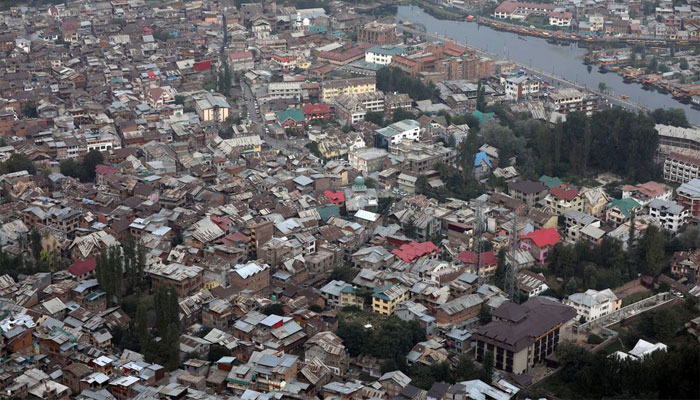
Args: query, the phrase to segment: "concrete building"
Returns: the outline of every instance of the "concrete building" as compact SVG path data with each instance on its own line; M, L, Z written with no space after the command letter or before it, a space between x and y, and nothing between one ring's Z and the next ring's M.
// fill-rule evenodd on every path
M377 313L388 316L393 314L399 304L409 298L409 291L401 285L389 284L375 289L372 295L372 310Z
M691 218L700 217L700 179L693 179L688 182L683 184L676 189L678 204L689 210Z
M560 329L576 316L576 311L570 307L542 297L534 297L520 305L510 302L505 303L492 312L493 322L479 328L474 332L473 339L476 344L476 358L479 363L483 361L487 351L494 355L494 367L510 373L519 374L525 373L555 351L560 341Z
M700 158L675 152L671 152L665 159L663 164L664 180L668 182L685 183L695 179L700 178Z
M358 29L357 34L357 41L360 42L369 43L377 45L385 45L394 44L396 41L396 28L394 24L379 23L379 22L374 21L369 23L368 23Z
M392 124L386 127L377 130L376 133L377 147L387 148L391 145L394 145L406 140L411 141L417 141L420 137L420 126L417 121L407 119Z
M656 220L661 228L675 234L686 224L690 216L690 211L674 201L654 200L648 204L648 211L650 216Z
M384 46L374 46L369 49L365 52L365 62L373 64L383 65L387 65L391 64L392 58L395 54L404 55L406 54L406 50L400 47L394 46L382 45Z
M604 316L620 309L622 301L609 289L598 291L590 289L585 292L573 294L563 301L564 304L574 308L577 314L577 318L584 320L587 322Z
M383 149L372 147L367 147L348 152L348 160L352 168L361 172L362 175L366 176L374 172L382 170L382 165L388 156L388 152Z
M233 267L229 274L230 283L243 289L255 292L262 290L268 287L270 283L270 268L268 264L259 265L251 262L247 264L238 264Z
M520 181L507 184L510 196L526 204L531 207L543 200L547 194L547 187L540 182L530 181Z
M368 93L374 93L376 90L376 81L374 77L370 78L360 77L362 78L356 78L332 80L322 82L321 87L321 101L325 102L329 102L339 95L352 95Z

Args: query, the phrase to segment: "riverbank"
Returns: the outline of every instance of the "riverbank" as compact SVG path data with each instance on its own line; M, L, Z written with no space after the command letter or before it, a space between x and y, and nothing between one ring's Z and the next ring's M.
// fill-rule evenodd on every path
M434 17L439 19L459 21L464 20L467 15L466 12L453 11L461 9L446 9L446 8L429 2L424 0L411 0L411 3L420 7L427 13Z
M605 84L607 96L617 99L615 103L620 105L639 104L646 110L660 108L683 108L692 124L700 124L700 113L689 105L676 102L670 96L647 90L636 84L625 84L619 75L608 73L600 73L597 68L582 63L589 51L577 42L569 42L565 45L554 45L544 38L523 36L524 40L518 40L517 34L493 29L492 27L462 20L443 20L429 14L421 7L414 5L399 5L396 20L413 23L425 30L420 36L439 36L439 40L452 40L481 51L490 58L510 60L516 63L541 72L534 75L545 77L545 71L548 76L558 77L564 86L566 82L572 82L585 89L597 89L601 82Z

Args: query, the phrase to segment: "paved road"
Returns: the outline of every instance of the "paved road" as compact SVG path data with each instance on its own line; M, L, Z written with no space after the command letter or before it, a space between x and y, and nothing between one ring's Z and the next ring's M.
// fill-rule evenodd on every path
M254 130L271 149L283 150L289 152L301 153L304 145L310 141L305 138L286 140L281 140L277 139L265 132L265 125L261 114L256 112L255 101L255 97L249 85L245 82L241 80L241 85L244 98L246 104L247 112L250 116L249 117L254 124Z
M532 75L536 75L546 79L552 83L572 87L598 95L607 100L611 104L618 105L636 111L651 111L649 108L631 101L622 99L609 94L600 92L596 90L558 76L548 72L533 68L525 64L509 60L523 70ZM453 41L455 40L432 32L425 32L400 25L396 28L402 31L417 35L436 41ZM471 50L480 55L495 59L499 59L500 57L491 53L461 43L461 45L466 47Z

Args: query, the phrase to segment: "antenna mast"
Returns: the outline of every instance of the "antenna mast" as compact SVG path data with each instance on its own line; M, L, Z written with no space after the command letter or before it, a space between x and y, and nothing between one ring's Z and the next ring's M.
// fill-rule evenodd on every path
M506 269L505 282L504 284L506 293L511 300L516 303L519 303L519 292L517 276L518 268L516 261L517 250L517 246L519 238L518 219L517 212L514 212L513 224L511 232L510 243L510 262L506 261Z

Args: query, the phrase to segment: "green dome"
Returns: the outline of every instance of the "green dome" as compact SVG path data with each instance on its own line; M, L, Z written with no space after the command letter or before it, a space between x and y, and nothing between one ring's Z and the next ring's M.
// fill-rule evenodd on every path
M358 186L364 186L365 184L364 178L360 175L356 177L355 181L355 185Z

